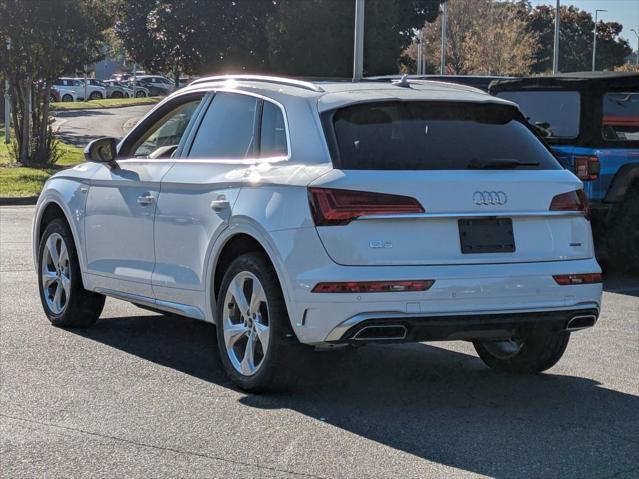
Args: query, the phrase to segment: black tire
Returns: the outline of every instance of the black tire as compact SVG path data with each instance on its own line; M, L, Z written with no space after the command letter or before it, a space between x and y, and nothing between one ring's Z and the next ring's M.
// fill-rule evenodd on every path
M77 253L69 226L64 219L59 218L52 221L47 225L41 238L38 250L38 271L39 293L42 305L46 315L53 325L63 327L88 327L95 323L101 314L105 301L105 296L85 290L83 286ZM49 305L45 296L45 291L43 283L43 264L48 240L56 235L60 236L65 243L68 254L67 272L70 280L70 293L67 299L65 295L65 306L61 312L55 312ZM47 289L46 294L50 294L50 289Z
M111 96L111 98L115 98L119 99L124 97L123 93L120 91L114 91Z
M476 351L485 364L494 370L499 372L523 374L535 374L547 370L556 364L565 352L570 336L569 332L550 332L540 333L525 338L518 352L512 355L499 357L490 351L491 347L486 341L475 340L473 344Z
M224 274L217 299L217 339L221 363L230 379L241 389L251 392L261 392L285 387L295 374L292 364L298 361L290 360L292 356L303 351L303 347L299 344L293 332L279 282L274 269L268 258L262 253L253 252L241 255L233 261ZM262 286L268 306L269 337L267 351L262 357L259 367L255 373L251 375L242 374L233 366L226 347L223 327L225 299L232 280L239 274L246 272L252 274L258 279Z
M138 98L142 98L146 97L146 93L143 91L139 91L141 90L137 91L136 90L135 97Z
M95 91L89 95L89 99L92 100L98 100L103 99L103 95L99 92Z
M69 94L64 94L62 97L62 102L73 102L73 96Z
M611 262L614 269L625 271L630 271L639 272L639 185L635 184L628 192L623 202L613 216L611 222L609 243L610 247Z

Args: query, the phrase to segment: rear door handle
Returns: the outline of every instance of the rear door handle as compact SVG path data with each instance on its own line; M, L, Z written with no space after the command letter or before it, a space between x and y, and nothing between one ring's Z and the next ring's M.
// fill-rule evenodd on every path
M139 205L143 206L147 206L153 203L155 199L151 194L151 193L147 192L140 196L138 196L137 201Z
M229 202L224 195L222 195L217 199L212 201L210 207L214 210L218 211L223 210L229 208L230 204Z

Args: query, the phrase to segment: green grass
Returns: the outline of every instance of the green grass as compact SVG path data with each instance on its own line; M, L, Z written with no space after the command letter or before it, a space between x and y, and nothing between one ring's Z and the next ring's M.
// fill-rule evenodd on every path
M10 149L10 145L4 144L4 129L0 128L0 197L24 197L37 196L40 192L45 181L54 173L66 167L69 167L84 161L83 150L80 148L60 142L58 144L62 154L55 166L48 168L36 168L19 166L15 161Z
M139 105L154 104L159 102L162 99L158 97L145 97L143 98L106 99L100 100L95 100L71 102L61 102L51 103L50 106L52 110L66 110L89 109L97 109Z

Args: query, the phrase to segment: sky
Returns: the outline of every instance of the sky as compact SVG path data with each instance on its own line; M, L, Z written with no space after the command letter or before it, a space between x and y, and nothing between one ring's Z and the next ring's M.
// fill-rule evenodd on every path
M637 37L630 30L634 28L639 33L639 0L561 0L561 5L573 5L581 10L590 12L594 19L594 13L596 9L605 9L609 12L599 12L598 19L605 21L615 21L623 25L623 29L620 36L629 40L631 46L636 50L637 48ZM554 6L557 0L530 0L533 6L545 4Z

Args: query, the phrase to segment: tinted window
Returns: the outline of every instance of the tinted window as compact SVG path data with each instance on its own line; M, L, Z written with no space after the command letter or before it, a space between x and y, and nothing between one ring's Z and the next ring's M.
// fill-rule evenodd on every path
M508 106L465 103L425 102L386 102L356 105L338 110L333 117L334 127L339 155L339 167L345 169L422 170L454 170L475 167L479 164L513 162L530 163L519 168L554 169L560 167L550 152L533 134L515 109Z
M137 145L133 150L133 157L164 158L171 157L178 145L195 111L201 100L195 100L183 104L168 113L157 122L138 140Z
M555 138L575 138L579 135L580 115L580 93L575 91L506 91L497 93L497 96L517 103L523 113L532 124L538 124L549 131L549 136Z
M214 97L199 127L188 156L194 158L243 159L254 155L255 140L254 142L255 118L257 107L257 98L245 95L220 93Z
M260 135L260 157L288 156L286 132L284 118L281 109L269 101L264 101L263 108Z
M604 96L602 130L604 139L615 141L639 141L639 93L609 93Z

